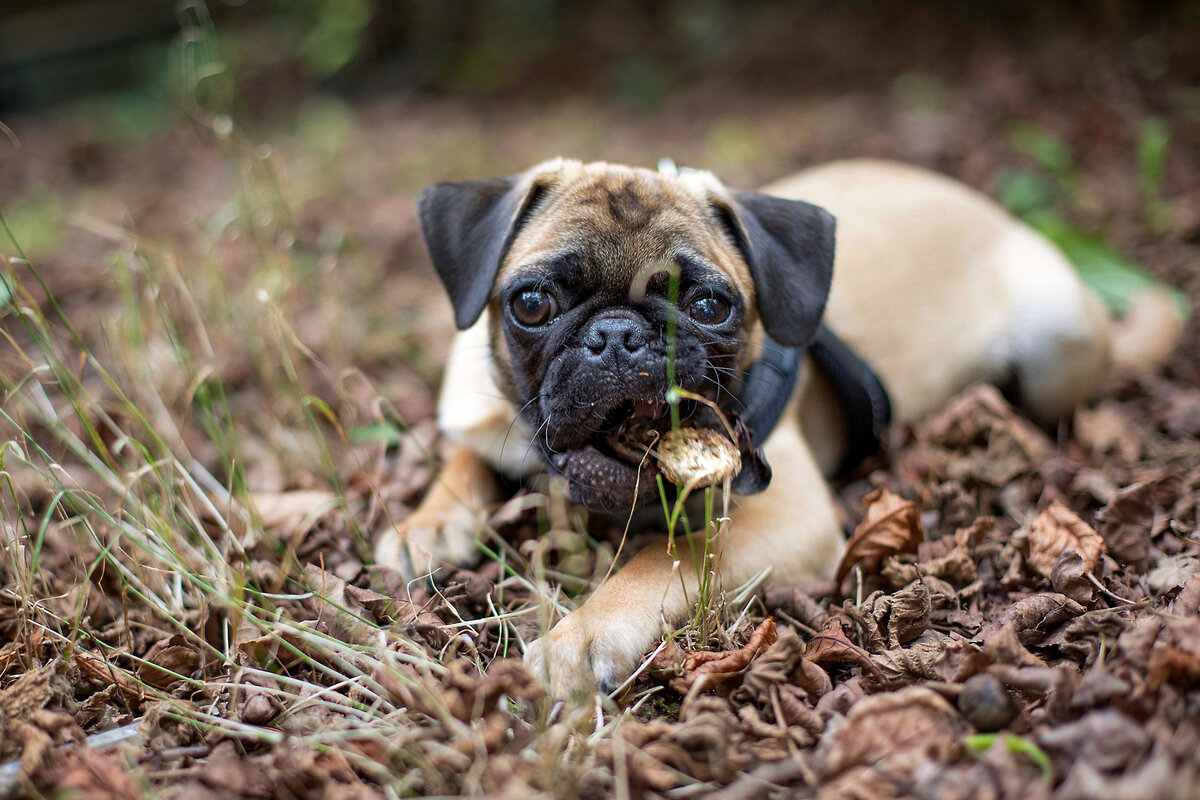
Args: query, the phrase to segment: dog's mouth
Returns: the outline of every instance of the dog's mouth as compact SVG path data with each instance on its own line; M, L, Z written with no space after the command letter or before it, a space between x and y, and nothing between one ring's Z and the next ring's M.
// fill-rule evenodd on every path
M718 432L729 439L740 455L743 467L734 483L736 492L749 493L761 490L770 479L770 471L760 451L753 447L750 433L735 410L718 407L711 397L680 399L675 416L665 397L643 397L621 402L607 416L598 433L582 444L548 455L554 469L569 479L571 499L592 509L609 513L628 513L634 505L653 499L659 492L659 476L663 474L654 448L677 423L680 428L699 428Z

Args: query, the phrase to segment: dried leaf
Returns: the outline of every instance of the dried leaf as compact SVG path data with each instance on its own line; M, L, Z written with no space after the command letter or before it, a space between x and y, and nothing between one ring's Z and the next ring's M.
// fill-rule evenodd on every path
M885 559L897 553L916 553L918 544L925 539L918 506L883 488L869 494L865 501L867 507L865 515L849 542L837 569L836 580L839 584L855 565L860 565L869 573L878 572Z
M193 677L201 665L201 655L198 649L181 634L176 634L157 643L147 652L142 663L138 666L137 675L141 680L157 689L164 691L180 680Z
M304 583L314 595L305 602L317 617L316 627L347 643L365 645L377 642L379 628L372 613L357 599L362 596L369 602L387 603L387 599L373 592L348 585L345 581L313 564L306 564L303 576ZM397 609L391 608L392 613L399 613Z
M1150 740L1143 727L1130 717L1115 709L1095 710L1076 721L1038 732L1037 741L1039 745L1053 755L1059 754L1073 762L1082 761L1104 771L1119 770L1140 762L1148 751Z
M1181 686L1190 686L1200 681L1200 620L1193 618L1169 618L1164 633L1155 644L1150 654L1148 664L1148 680L1152 688L1158 688L1167 683L1174 683Z
M836 733L824 765L824 777L831 778L856 767L868 767L900 776L910 776L918 764L927 760L948 762L962 753L962 737L969 731L962 719L944 698L927 688L909 687L898 691L870 696L856 703L851 709L844 727Z
M969 552L967 547L957 543L949 552L942 556L917 563L904 563L897 555L888 559L882 571L884 577L890 585L897 588L913 582L920 577L944 579L957 586L963 586L974 582L978 577L978 570L976 561Z
M36 774L46 766L55 744L67 737L81 739L83 734L72 718L62 711L48 707L52 705L61 705L71 697L71 685L61 673L63 663L57 659L42 666L29 670L0 692L0 759L6 759L19 755L22 772L27 776Z
M752 758L741 733L743 725L726 700L713 696L697 697L679 724L674 724L658 719L645 723L630 719L620 726L620 741L602 741L597 750L601 758L623 761L633 784L662 792L678 786L681 774L702 781L729 782L749 766Z
M1169 435L1179 439L1190 437L1195 438L1200 438L1200 388L1180 391L1173 391L1168 398L1168 404L1163 422L1163 427Z
M1054 502L1033 520L1029 527L1018 540L1028 564L1044 577L1050 578L1063 550L1069 547L1074 549L1079 555L1087 572L1093 571L1100 556L1105 550L1105 542L1096 531L1061 503Z
M1200 572L1196 572L1189 577L1180 592L1171 603L1170 612L1179 616L1188 617L1193 617L1200 613Z
M767 610L772 611L779 610L806 626L815 629L819 629L826 623L827 611L813 597L809 592L799 588L787 587L777 587L766 590L764 599Z
M525 701L534 701L542 696L543 690L539 682L519 659L496 660L486 673L481 674L472 662L459 658L451 664L445 681L447 686L443 693L443 700L448 710L456 717L465 722L490 715L504 697Z
M1113 454L1123 463L1134 463L1141 457L1146 438L1136 423L1114 402L1108 401L1093 409L1078 409L1075 415L1074 424L1075 437L1097 455Z
M804 658L816 664L837 663L849 663L859 666L878 677L878 668L874 665L868 652L852 642L847 638L843 621L836 617L830 616L818 635L811 639L805 649Z
M224 741L217 745L212 751L200 776L203 783L211 788L235 797L272 797L271 776L257 765L239 755L234 741Z
M681 652L683 662L668 681L668 685L678 693L687 697L718 687L741 674L761 651L765 650L778 639L774 619L768 617L753 631L749 640L742 648L730 651L701 651L685 650Z
M1164 558L1147 574L1146 583L1151 595L1155 597L1161 597L1187 585L1200 573L1200 559L1193 555L1183 554Z
M111 755L105 756L87 747L78 747L73 749L61 759L57 759L51 775L46 776L45 781L55 786L66 795L79 800L106 800L118 798L129 798L141 796L138 785L130 774L124 757Z
M1010 606L1004 608L987 627L976 637L975 641L985 641L1000 631L1006 626L1011 625L1021 643L1027 646L1040 643L1051 629L1072 618L1082 615L1086 609L1074 600L1057 593L1040 593L1026 596Z
M917 432L918 438L950 450L932 454L934 471L967 485L1006 486L1019 476L1033 472L1054 450L1045 435L1030 423L1016 415L995 387L983 383L969 388L949 402L942 411L925 422Z
M878 670L878 676L864 675L864 683L871 689L892 689L911 684L923 679L930 680L940 680L941 676L938 671L938 666L946 651L947 643L944 636L928 631L906 648L898 648L887 650L870 658Z
M857 609L856 620L868 615L886 639L886 648L896 648L909 643L921 635L928 625L931 608L931 593L923 581L917 580L893 594L875 593Z
M75 662L81 673L93 681L105 685L114 685L118 686L126 702L136 709L140 707L147 698L144 687L124 670L117 667L102 657L86 651L76 651Z
M827 673L816 664L804 658L805 646L794 629L786 627L779 630L777 640L752 663L746 673L739 692L760 703L769 703L771 687L786 684L794 685L804 690L810 699L816 699L832 690L832 683Z
M1096 588L1088 578L1085 562L1073 547L1067 547L1061 553L1051 573L1051 584L1055 590L1083 605L1091 605L1095 598Z
M1120 562L1140 566L1145 564L1156 521L1156 512L1160 511L1160 498L1156 497L1161 481L1155 480L1133 484L1119 491L1112 501L1097 513L1096 517L1100 524L1100 533L1106 543L1108 551Z
M282 492L260 492L251 494L250 499L263 529L269 531L275 536L297 546L311 530L341 504L342 500L335 493L325 490L294 490ZM255 542L254 535L243 536L243 546L250 548Z

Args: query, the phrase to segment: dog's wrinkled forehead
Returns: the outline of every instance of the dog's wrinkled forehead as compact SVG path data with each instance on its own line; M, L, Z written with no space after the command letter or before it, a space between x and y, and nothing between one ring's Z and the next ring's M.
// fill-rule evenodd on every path
M744 298L753 298L753 282L749 271L712 202L725 197L725 186L708 172L691 172L676 176L625 166L556 160L530 170L524 176L538 194L535 209L514 240L503 265L500 276L550 263L567 256L581 273L578 279L590 286L626 289L650 264L687 258L715 268L727 275Z
M694 275L712 271L724 275L776 342L790 346L804 346L816 332L832 280L835 219L824 210L804 202L752 192L728 190L712 176L698 171L669 176L635 168L561 160L547 163L518 176L436 184L422 191L417 203L422 232L434 266L453 304L457 327L464 329L475 323L506 281L518 270L547 271L547 265L558 265L564 276L586 288L613 292L632 289L638 273L650 274L663 261L674 262Z

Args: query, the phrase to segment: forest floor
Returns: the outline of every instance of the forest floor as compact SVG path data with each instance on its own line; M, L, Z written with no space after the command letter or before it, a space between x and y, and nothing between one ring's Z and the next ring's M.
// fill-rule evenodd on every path
M862 71L839 83L837 52L817 75L760 62L766 82L733 75L671 94L655 112L618 107L594 97L357 98L310 95L259 128L204 110L141 133L78 108L8 121L21 146L0 159L8 266L0 367L4 396L0 426L0 794L273 798L419 795L895 798L1186 797L1200 794L1200 337L1194 316L1179 352L1161 373L1116 377L1053 432L1033 427L987 387L972 387L923 424L893 431L887 456L835 490L854 556L845 581L768 590L726 586L703 633L677 637L624 694L579 707L550 703L520 662L521 647L582 598L608 570L620 535L551 494L524 490L492 511L479 567L449 575L433 594L370 562L372 540L411 511L434 479L441 444L433 423L437 379L452 333L451 313L421 247L413 206L418 189L437 180L511 173L555 154L652 166L662 156L715 170L733 185L748 188L803 166L845 156L891 157L934 167L998 197L1033 220L1060 219L1072 238L1124 256L1200 304L1200 95L1129 48L1122 58L1095 58L1118 43L1076 33L1020 48L983 36L962 59L935 71ZM726 653L712 662L679 645Z

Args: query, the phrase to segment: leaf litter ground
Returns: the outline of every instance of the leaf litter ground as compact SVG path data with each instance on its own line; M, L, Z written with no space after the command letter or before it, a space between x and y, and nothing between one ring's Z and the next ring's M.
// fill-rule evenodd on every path
M6 316L5 526L0 598L0 788L37 797L54 788L101 796L375 797L380 795L825 797L1187 797L1200 785L1200 420L1196 326L1165 374L1116 378L1057 432L1034 428L989 387L971 387L919 426L894 432L887 457L836 490L850 543L836 583L779 588L729 587L705 624L664 642L620 697L580 708L550 704L518 659L522 647L610 569L621 530L585 532L556 487L519 493L492 513L483 566L447 575L435 591L369 565L370 540L413 508L434 477L433 383L448 340L447 310L421 260L410 203L418 184L442 177L414 156L380 173L380 153L398 141L415 153L441 152L429 131L457 131L460 150L482 135L449 104L421 100L402 119L375 106L357 110L358 131L331 168L282 147L299 212L285 223L260 196L261 153L218 148L184 124L146 153L88 139L69 116L44 121L21 163L2 167L23 196L53 189L74 202L75 223L34 260L81 339L74 342L43 294L28 296L31 324ZM942 110L932 146L919 112L865 93L820 103L803 122L810 138L796 153L770 137L799 125L777 104L744 111L764 129L763 154L731 170L749 182L806 162L850 153L897 156L941 167L979 185L1020 156L980 134L1058 97L1043 121L1052 126L1074 103L1038 81L1037 58L1072 64L1070 47L1042 52L1020 69L1003 49L979 59L963 82L992 87ZM1075 209L1196 299L1200 184L1173 184L1174 231L1151 238L1090 208L1136 217L1136 180L1106 107L1139 115L1154 101L1122 74L1112 74L1087 129L1067 128L1082 153L1081 178L1103 201ZM500 154L446 168L449 173L537 160L521 126L542 119L549 148L579 153L594 148L533 107L492 109ZM629 133L606 156L650 164L665 149L706 157L670 124L692 120L690 97L654 121L614 114L600 123ZM247 185L232 200L224 163L242 164ZM229 229L196 226L236 204ZM1179 155L1181 175L1200 174L1193 155ZM113 746L99 736L132 729L137 735Z

